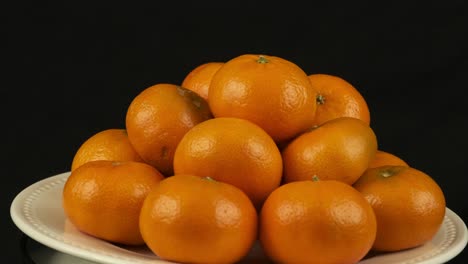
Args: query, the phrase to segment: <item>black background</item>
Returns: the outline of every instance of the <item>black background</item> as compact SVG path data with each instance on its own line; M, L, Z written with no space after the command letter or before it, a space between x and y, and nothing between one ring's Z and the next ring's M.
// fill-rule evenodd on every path
M1 201L5 256L12 264L20 261L19 240L21 234L9 217L9 207L15 195L34 182L69 170L74 153L82 142L95 133L108 128L124 128L126 110L130 102L140 91L156 83L180 83L192 68L209 61L226 61L244 53L260 53L278 56L296 63L307 73L326 73L340 76L354 85L367 100L371 113L371 125L378 138L379 148L398 155L412 166L432 176L444 190L448 206L467 222L466 190L468 137L467 101L468 53L468 13L464 0L415 3L377 2L373 4L354 2L307 2L298 4L291 1L263 4L252 2L213 3L153 2L151 6L128 1L124 4L96 2L88 6L77 0L64 3L17 1L1 8L2 32L1 116L2 130L1 172L2 182ZM466 250L450 263L468 263Z

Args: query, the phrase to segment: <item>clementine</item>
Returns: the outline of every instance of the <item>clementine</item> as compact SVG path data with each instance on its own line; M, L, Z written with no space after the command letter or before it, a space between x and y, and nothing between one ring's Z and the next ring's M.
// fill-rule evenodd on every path
M239 189L231 185L216 181L212 179L189 175L176 175L167 178L151 191L145 200L140 215L140 229L146 243L155 254L164 259L174 261L188 263L233 263L246 256L256 239L257 231L257 214L249 198Z
M189 73L184 79L181 85L183 87L193 91L200 95L200 96L206 100L208 100L209 87L213 76L219 69L224 63L220 62L209 62L200 65L195 68L191 71Z
M133 161L122 162L101 160L88 162L74 170L66 181L63 191L63 207L67 217L80 231L107 241L129 245L140 245L144 244L139 228L139 215L143 202L150 190L156 186L163 177L155 168L147 164Z
M251 199L256 206L260 206L266 197L280 184L282 172L282 159L278 148L270 136L260 127L249 121L237 118L215 118L201 123L192 128L182 139L177 147L174 159L174 168L175 174L191 174L203 177L207 176L219 181L229 183L243 190Z
M398 157L393 154L381 150L377 150L376 154L373 160L369 163L369 168L374 168L382 166L389 166L387 165L396 166L409 166L405 161Z
M284 178L285 182L289 182L302 180L306 180L315 175L324 180L335 179L350 184L354 183L364 172L367 169L370 162L374 157L377 150L377 142L376 137L372 129L363 121L359 119L347 117L343 117L331 120L303 134L296 138L284 148L282 154L284 166Z
M310 74L309 79L313 88L317 91L317 95L316 99L317 103L314 125L320 125L327 121L340 117L354 117L362 120L369 125L370 121L370 114L368 106L364 98L358 90L354 86L344 79L337 76L325 74Z
M377 218L377 234L373 249L380 251L396 251L410 248L422 245L432 239L439 229L443 221L445 213L445 200L443 192L436 182L428 175L421 171L416 169L404 166L384 166L367 170L354 185L355 189L361 192L372 206Z
M287 60L273 56L245 54L234 58L225 63L214 75L211 82L208 102L215 117L235 117L248 120L260 126L277 142L287 140L301 133L313 125L316 106L316 94L303 70L295 64Z
M375 239L377 226L375 216L371 206L360 193L347 184L334 180L320 181L312 181L308 180L290 183L283 185L271 193L265 202L260 215L260 240L266 254L276 263L334 263L339 264L356 263L360 260L369 252Z
M129 140L125 129L107 129L94 134L81 144L73 158L71 168L72 171L87 162L97 160L126 161L131 161L144 162L134 149Z
M126 117L126 126L128 133L128 137L136 152L142 157L144 161L153 166L165 175L168 176L173 174L173 159L176 146L187 131L197 124L212 117L208 105L205 100L195 93L187 89L171 84L157 84L144 90L133 99L128 109Z

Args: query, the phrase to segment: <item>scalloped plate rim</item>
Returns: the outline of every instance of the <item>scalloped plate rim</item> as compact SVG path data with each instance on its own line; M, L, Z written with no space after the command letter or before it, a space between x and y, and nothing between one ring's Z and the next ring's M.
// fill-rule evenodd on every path
M118 247L112 244L89 236L85 234L78 234L85 239L93 239L92 242L104 246L105 250L95 250L89 246L83 245L72 240L65 242L63 238L59 234L55 234L49 231L50 223L37 223L38 219L34 219L30 212L34 202L41 201L41 197L50 190L61 191L64 183L70 174L70 172L63 172L36 182L30 185L17 194L11 204L10 211L10 215L15 225L24 233L33 239L42 244L58 251L84 259L101 263L127 264L134 263L148 264L169 263L175 263L159 259L155 256L146 255L123 248ZM442 250L435 248L436 252L429 256L424 255L413 256L404 260L404 264L429 264L442 263L450 260L462 252L466 246L468 241L468 233L466 225L463 221L457 214L447 207L443 226L444 228L448 220L450 231L455 234L451 239L450 243ZM390 263L396 263L396 262L388 262L388 259L396 256L403 257L414 249L404 251L382 254L363 259L358 263L365 264ZM62 197L57 197L60 201ZM117 253L111 251L115 249ZM399 264L402 259L398 259ZM62 221L66 222L65 217Z

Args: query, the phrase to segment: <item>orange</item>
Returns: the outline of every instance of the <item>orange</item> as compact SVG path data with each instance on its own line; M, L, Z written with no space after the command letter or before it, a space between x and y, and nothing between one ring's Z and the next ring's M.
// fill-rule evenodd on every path
M66 182L63 191L63 208L68 219L76 226L78 230L101 239L116 243L131 245L142 245L144 242L139 230L139 215L143 202L150 190L156 186L164 177L153 167L144 163L130 161L122 162L101 160L88 162L73 171Z
M208 105L205 100L195 93L187 89L171 84L156 84L144 90L134 98L128 108L126 119L126 126L128 133L128 137L136 152L142 157L144 161L153 166L165 175L168 176L173 174L173 159L176 146L187 131L197 124L212 117Z
M208 102L215 117L235 117L248 120L260 126L277 142L288 140L309 128L313 125L316 106L316 94L309 81L308 77L300 67L290 61L277 57L271 56L246 54L234 58L225 63L214 75L211 82Z
M406 249L418 246L427 242L433 238L439 229L443 221L445 213L445 200L443 192L436 182L428 175L423 172L416 169L404 166L385 166L367 170L365 174L354 184L355 188L362 193L372 206L377 218L377 234L373 249L380 251L394 251Z
M131 145L125 129L108 129L99 132L93 135L83 142L75 154L72 162L71 169L72 171L87 162L97 160L126 161L137 161L141 162L143 161Z
M186 263L233 263L246 256L256 239L257 231L257 214L249 198L239 189L231 185L205 178L189 175L175 175L164 180L152 190L145 200L140 215L140 229L146 243L153 252L163 259Z
M270 194L265 202L260 215L260 240L266 254L276 263L304 263L337 264L356 263L368 253L375 239L377 226L376 219L371 206L360 193L349 185L341 182L332 180L322 181L313 181L309 180L290 183L283 185Z
M184 79L181 86L190 90L194 91L206 100L208 100L208 96L210 83L213 76L219 69L224 63L220 62L210 62L199 65L191 71L189 73Z
M354 86L340 77L326 74L313 74L308 76L313 88L317 91L316 102L317 100L317 109L316 111L314 125L320 125L327 121L340 117L354 117L362 120L369 125L370 121L370 114L368 106L364 98Z
M354 183L364 172L367 169L370 162L374 157L377 150L377 142L376 137L372 129L363 121L355 118L345 117L335 119L331 120L303 134L296 138L283 150L282 154L284 166L284 178L285 182L289 182L309 179L314 175L323 180L338 180L350 184Z
M282 172L282 161L280 152L271 137L260 127L246 120L235 118L215 118L198 124L185 135L177 147L174 159L174 168L175 174L191 174L203 177L207 176L219 181L229 183L243 190L251 199L256 206L260 206L266 197L280 184Z
M374 168L378 167L391 165L394 166L409 166L407 163L400 158L396 156L395 155L384 151L378 150L373 160L369 163L369 168Z

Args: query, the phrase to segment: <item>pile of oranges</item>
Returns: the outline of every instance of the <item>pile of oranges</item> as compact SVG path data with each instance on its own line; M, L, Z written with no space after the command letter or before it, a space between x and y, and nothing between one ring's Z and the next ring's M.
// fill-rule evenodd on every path
M270 261L280 263L357 263L372 251L392 252L419 246L431 240L441 226L445 213L445 200L442 190L430 176L412 167L400 158L378 148L377 138L370 125L370 112L365 100L355 87L341 77L325 74L307 74L293 62L274 56L245 54L224 62L210 62L198 66L187 75L180 86L173 84L156 84L141 91L128 106L125 129L110 129L99 132L83 142L73 158L70 175L63 189L63 206L68 219L82 232L113 243L125 245L145 245L162 259L186 263L234 263L244 259L257 240Z

